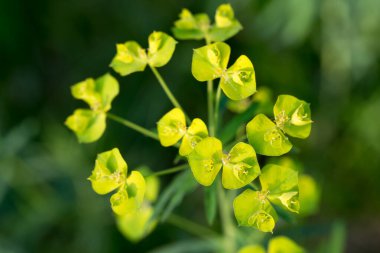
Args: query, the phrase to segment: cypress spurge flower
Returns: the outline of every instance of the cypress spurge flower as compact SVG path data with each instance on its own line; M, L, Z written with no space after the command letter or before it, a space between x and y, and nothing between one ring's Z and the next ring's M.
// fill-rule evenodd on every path
M247 226L256 228L264 232L272 232L278 217L276 212L272 205L272 204L288 211L298 213L300 206L299 207L298 190L298 172L289 167L285 167L272 164L267 164L262 170L260 177L261 191L256 191L249 189L246 190L236 197L233 204L235 216L240 226Z
M183 9L179 16L179 20L175 21L173 31L175 37L179 39L187 40L192 39L196 40L205 39L211 42L224 41L233 36L240 31L242 27L239 21L235 18L233 9L230 4L221 4L217 9L215 15L215 23L210 25L210 19L207 14L203 13L195 14L194 15L187 9Z
M75 133L79 142L88 143L98 140L103 134L106 128L106 112L110 110L112 101L119 94L119 85L116 79L109 74L106 74L94 80L93 78L89 78L72 86L71 89L72 96L77 99L85 101L89 105L90 109L76 109L73 114L68 117L65 122L65 125Z
M163 116L157 123L157 128L160 141L161 145L165 147L175 145L178 141L182 139L182 142L179 151L180 155L185 156L189 155L193 150L198 143L208 136L208 132L207 127L201 119L197 118L193 120L187 129L186 124L185 116L182 110L178 108L174 108Z
M128 41L123 44L116 44L116 54L113 59L110 65L116 72L123 76L125 76L135 72L144 71L147 65L149 65L152 67L161 67L167 64L171 58L174 52L176 44L177 43L172 37L165 33L157 31L150 34L148 38L149 48L145 50L135 41Z
M190 167L195 178L201 185L208 186L212 184L220 170L223 168L222 177L222 183L225 189L238 189L248 184L260 174L260 169L254 149L248 144L241 142L237 143L230 151L228 154L223 154L222 147L222 143L217 138L211 137L207 137L199 143L188 157Z
M127 172L128 168L127 164L121 155L119 149L115 148L112 150L98 154L95 164L95 166L90 177L88 178L91 182L93 190L97 193L102 195L107 194L117 189L117 192L112 195L110 200L112 209L117 215L122 215L139 209L143 201L146 187L145 180L139 171L132 171L130 175L127 178Z
M220 77L220 84L221 88L227 97L233 100L240 100L250 96L256 92L256 82L254 69L252 64L248 57L244 55L242 55L236 60L234 64L227 69L231 50L229 45L223 42L217 42L210 45L195 49L193 53L192 64L192 74L199 82L210 81Z
M154 176L148 176L145 178L146 184L146 189L143 202L141 208L116 217L117 226L124 236L129 240L133 242L138 242L146 236L153 230L157 223L156 221L150 222L152 216L154 211L152 204L156 201L159 191L159 185L160 183L158 177ZM144 175L148 175L152 173L147 167L138 170Z
M250 245L248 245L242 248L237 252L239 253L266 253L264 252L271 253L305 253L304 249L298 245L292 240L287 237L283 236L278 236L269 240L267 252L261 245L256 244Z
M280 95L277 100L274 106L274 110L275 122L272 122L268 117L263 114L260 114L256 116L247 124L246 129L248 139L250 143L255 149L258 154L270 156L279 156L290 151L292 147L292 145L288 138L285 134L293 137L305 139L310 135L312 121L310 111L310 105L306 102L289 95Z

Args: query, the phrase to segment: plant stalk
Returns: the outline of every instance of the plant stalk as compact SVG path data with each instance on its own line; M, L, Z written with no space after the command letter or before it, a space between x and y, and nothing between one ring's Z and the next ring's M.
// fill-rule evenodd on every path
M159 139L158 134L145 128L138 125L128 120L122 118L116 115L109 113L107 113L107 117L110 119L115 121L121 124L146 136L159 141Z
M235 252L235 230L231 217L230 208L230 204L222 186L220 182L218 185L218 197L220 216L222 223L224 236L225 252Z
M216 135L218 133L219 119L220 104L221 96L221 86L219 82L219 84L216 92L215 105L215 113L214 111L215 124L214 129Z
M177 215L173 214L171 214L166 221L189 233L200 237L206 239L210 239L210 236L214 237L218 237L219 235L212 230L208 228L193 222L193 221L189 220Z
M159 176L171 174L179 171L187 169L190 166L187 164L183 164L175 167L160 171L153 173L147 176L147 177L154 176Z
M182 107L177 100L162 77L155 67L149 65L151 69L158 81L164 91L171 102L174 106L180 109L184 112L186 119L187 123L190 124L190 119L185 112Z
M214 102L213 95L213 81L211 80L207 82L207 86L208 102L208 120L209 126L210 136L215 136L215 127L214 116L213 100Z

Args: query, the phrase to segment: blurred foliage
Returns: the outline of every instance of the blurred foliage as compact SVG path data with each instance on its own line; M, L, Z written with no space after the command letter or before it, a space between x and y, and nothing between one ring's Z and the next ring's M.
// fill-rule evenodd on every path
M161 30L168 33L182 8L187 8L194 13L205 12L212 14L221 1L212 0L204 1L165 0L149 1L94 0L36 1L15 0L0 3L0 252L119 252L123 251L146 252L159 246L154 252L213 252L215 247L203 241L193 239L186 233L170 225L160 224L151 235L137 244L131 244L119 233L106 199L94 194L86 178L90 175L96 153L118 146L132 168L146 164L154 171L167 168L175 155L175 150L164 149L157 143L115 124L110 124L101 141L95 144L79 145L74 137L63 125L64 118L83 102L70 99L70 86L90 76L99 76L112 71L108 67L115 52L115 44L133 40L143 43L153 30ZM255 69L258 88L265 86L276 96L285 92L310 102L314 121L310 139L305 142L293 141L296 148L293 153L304 165L304 172L315 177L321 186L322 195L319 213L313 216L311 223L301 221L297 224L285 225L287 235L303 246L322 244L319 252L375 252L379 247L380 179L380 122L377 118L380 110L379 66L380 44L380 2L376 0L290 0L286 1L232 0L232 5L245 31L228 41L234 49L230 58L234 60L243 52L252 59ZM172 107L150 72L119 79L121 86L120 95L112 106L115 112L144 126L153 128L158 119ZM190 117L198 116L206 120L206 101L205 86L197 83L190 74L192 48L202 46L201 42L179 42L171 61L162 69L162 73L185 109L192 108ZM184 204L175 210L191 219L205 223L203 212L203 192L197 190L189 197L184 195ZM245 238L245 244L264 240L255 232ZM228 120L233 116L232 112L224 111L224 119ZM172 177L164 177L162 189L171 181ZM346 227L340 222L333 222L338 218L346 222ZM240 120L249 121L252 117L245 117ZM225 133L226 138L231 138L230 133Z

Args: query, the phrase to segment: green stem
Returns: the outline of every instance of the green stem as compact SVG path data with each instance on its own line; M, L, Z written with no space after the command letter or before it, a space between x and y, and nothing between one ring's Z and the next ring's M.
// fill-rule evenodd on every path
M213 99L213 81L211 80L207 82L207 86L208 102L208 120L209 126L210 136L214 136L215 134L214 116Z
M189 165L187 164L184 164L168 169L153 173L149 175L148 176L148 177L153 176L160 176L174 173L185 169L189 167Z
M235 252L235 229L231 218L230 211L230 207L231 203L229 203L228 199L225 194L224 190L221 184L219 182L218 189L218 199L219 204L220 216L222 223L224 235L225 252Z
M250 186L256 191L260 191L260 186L256 183L252 182L248 185Z
M122 118L116 115L110 113L106 113L108 118L113 120L138 132L146 136L159 141L159 139L158 135L154 132L140 126L132 122Z
M166 221L189 233L200 237L205 239L209 239L211 235L212 236L215 237L220 236L212 230L209 229L192 221L179 216L172 213Z
M216 94L215 103L215 110L214 114L215 122L215 134L219 133L218 132L219 118L220 105L221 93L221 87L220 83L219 83Z
M155 67L149 65L152 71L163 89L169 99L174 106L180 109L184 112L188 124L190 124L190 119L185 112L182 107L177 100L170 90L168 86L160 74Z
M246 135L243 135L239 137L235 140L224 145L225 150L229 150L235 145L240 142L244 141L248 138L247 137Z

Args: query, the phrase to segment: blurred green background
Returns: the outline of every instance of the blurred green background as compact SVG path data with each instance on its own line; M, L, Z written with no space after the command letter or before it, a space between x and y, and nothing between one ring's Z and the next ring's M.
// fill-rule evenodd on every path
M137 1L123 0L0 0L0 253L46 252L144 252L181 240L190 240L192 236L167 224L160 225L149 237L137 244L131 244L118 232L107 198L95 194L86 179L90 174L96 154L116 146L120 148L131 169L144 164L157 171L170 167L176 153L175 149L165 149L155 142L112 122L99 142L88 145L78 144L73 133L63 126L64 119L76 108L85 105L71 98L69 86L88 77L97 77L111 70L108 66L115 52L115 43L136 39L143 46L147 45L146 38L154 29L169 32L183 6L194 12L206 12L211 16L222 1L210 0L141 0ZM303 163L308 174L312 174L322 187L322 200L319 213L309 218L308 225L293 232L293 237L301 244L308 241L329 244L328 234L333 223L343 224L344 252L380 252L380 246L380 49L380 1L376 0L232 0L231 4L245 29L227 42L232 46L232 59L243 53L253 60L257 77L257 86L268 86L275 95L286 93L310 102L314 121L311 137L305 141L296 142L297 156ZM121 85L121 93L114 102L113 112L149 128L153 128L156 121L172 107L149 70L123 78L115 74ZM191 117L200 117L206 121L206 86L197 82L190 73L192 48L201 46L203 42L181 40L171 61L160 71ZM198 190L176 210L197 221L204 222L202 195ZM165 176L163 185L172 178Z

